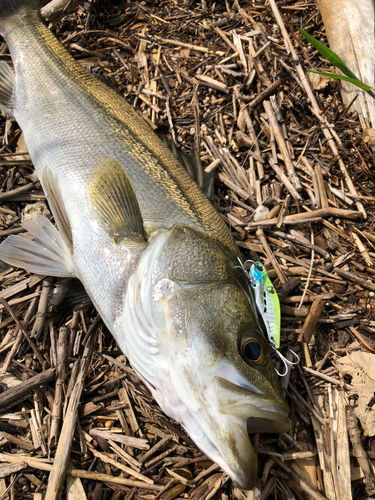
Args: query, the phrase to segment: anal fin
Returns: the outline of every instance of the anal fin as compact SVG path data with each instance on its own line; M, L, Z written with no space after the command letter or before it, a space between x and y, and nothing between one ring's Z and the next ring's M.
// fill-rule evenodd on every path
M45 168L43 172L41 181L50 207L58 228L64 239L66 244L71 251L73 248L72 233L70 224L66 210L62 199L57 180L53 175L49 168Z
M13 116L12 105L13 107L13 94L14 90L15 76L9 65L4 61L0 61L0 110L9 116Z
M13 266L23 268L32 273L60 277L76 277L72 255L62 236L48 219L43 216L38 215L31 219L26 220L21 224L34 238L33 242L21 236L10 235L0 246L0 259Z

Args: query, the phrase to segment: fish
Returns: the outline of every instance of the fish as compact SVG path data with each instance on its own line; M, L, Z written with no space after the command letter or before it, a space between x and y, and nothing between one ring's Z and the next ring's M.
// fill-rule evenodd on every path
M254 488L257 472L257 459L248 432L285 432L289 430L288 407L281 395L268 341L259 319L250 280L239 264L240 253L225 223L206 196L163 142L120 95L80 67L42 22L35 0L0 0L0 33L7 42L14 68L14 73L4 62L0 62L0 108L19 123L33 164L46 196L57 227L41 215L23 221L21 226L33 236L32 241L21 236L10 235L0 246L0 259L33 273L64 278L78 278L122 351L164 412L180 423L202 452L219 465L238 487L248 490Z

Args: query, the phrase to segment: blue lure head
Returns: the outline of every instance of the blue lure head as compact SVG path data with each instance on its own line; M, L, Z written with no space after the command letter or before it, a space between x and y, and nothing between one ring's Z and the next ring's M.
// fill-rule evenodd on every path
M267 272L265 268L261 262L258 261L253 263L250 270L250 279L252 279L252 281L257 282L263 283L266 279L268 276Z

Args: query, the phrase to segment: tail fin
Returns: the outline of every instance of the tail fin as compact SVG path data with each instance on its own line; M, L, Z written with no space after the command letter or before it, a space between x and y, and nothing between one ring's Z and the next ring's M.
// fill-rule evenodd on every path
M22 8L26 8L32 10L36 10L40 7L41 1L39 0L0 0L0 16L8 17L13 15Z

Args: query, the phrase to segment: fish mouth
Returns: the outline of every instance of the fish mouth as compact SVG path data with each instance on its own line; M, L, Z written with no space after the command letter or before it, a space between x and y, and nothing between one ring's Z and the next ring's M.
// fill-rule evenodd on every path
M221 457L215 460L231 478L237 487L247 490L254 488L257 475L257 462L256 455L249 438L249 433L262 432L272 432L279 433L288 431L291 425L288 416L289 409L285 402L278 396L274 397L268 396L261 392L247 381L247 387L240 386L218 376L214 377L214 386L219 412L227 418L227 433L224 439L218 439L216 446Z
M279 397L268 396L257 390L250 384L245 388L220 377L216 375L214 382L216 396L220 413L226 415L243 419L247 424L247 428L251 433L262 432L287 432L291 424L288 417L289 409L286 403ZM257 425L252 426L251 420L254 420ZM272 421L272 430L269 429L269 425Z
M257 474L257 457L249 437L249 432L273 432L277 433L289 431L290 422L287 416L289 411L287 406L275 390L275 397L268 396L242 376L235 368L228 363L224 363L214 371L212 380L199 394L203 395L203 400L197 399L197 392L188 393L181 389L178 376L174 373L168 389L165 393L151 387L152 393L163 409L181 423L187 432L199 448L210 458L219 465L232 480L234 485L244 490L251 490L255 485ZM188 378L189 387L200 385L195 381ZM174 399L178 404L171 407L165 404ZM170 391L171 385L176 391Z

